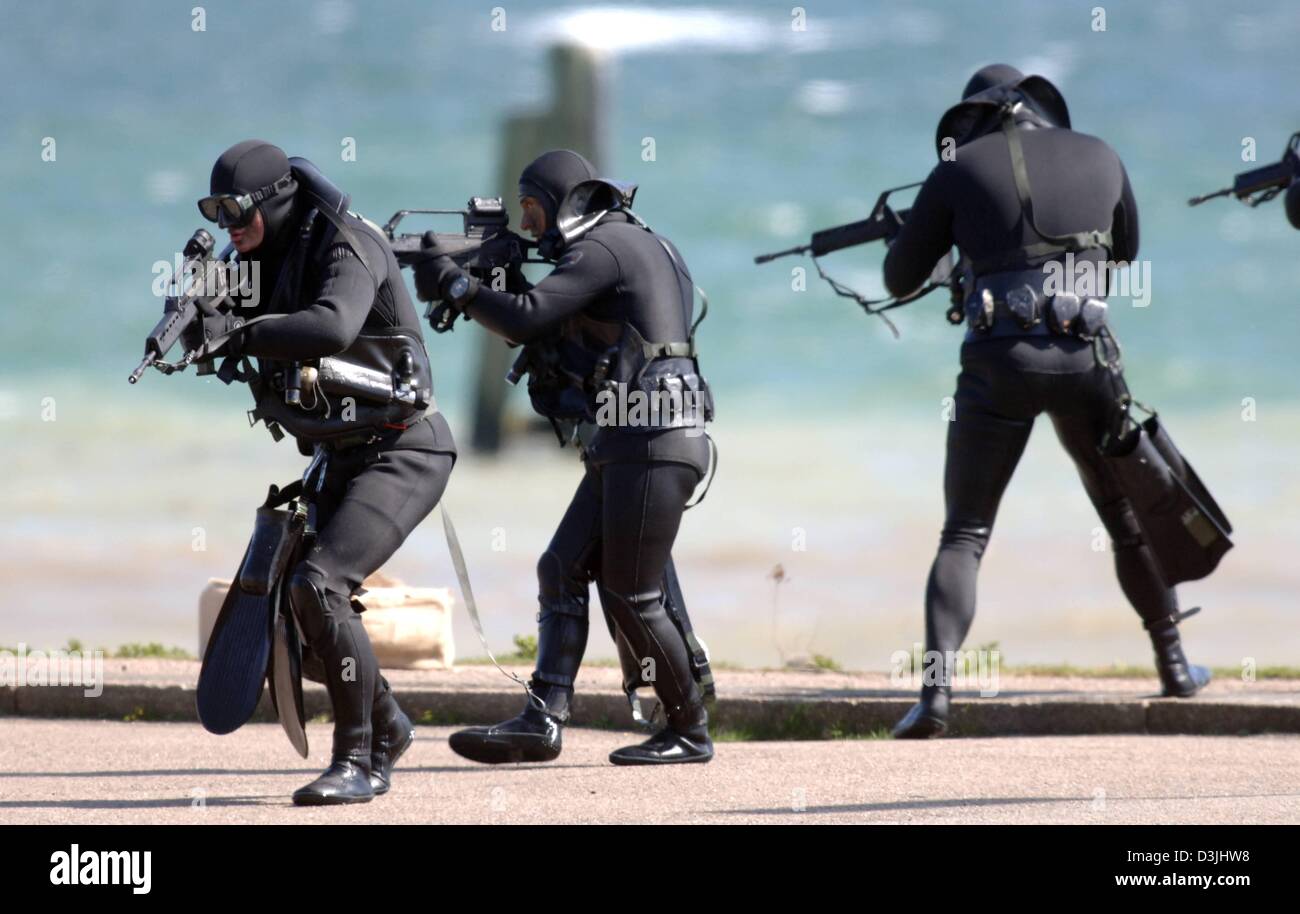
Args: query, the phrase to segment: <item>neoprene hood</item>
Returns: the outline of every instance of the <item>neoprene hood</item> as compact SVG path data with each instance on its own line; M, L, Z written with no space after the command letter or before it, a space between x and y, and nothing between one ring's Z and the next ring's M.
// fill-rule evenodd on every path
M210 194L234 193L247 194L272 184L291 172L288 156L280 148L263 140L251 139L236 144L225 151L214 164L210 179ZM296 179L284 190L275 196L260 203L257 208L262 214L266 235L262 248L282 248L286 233L292 231L292 220L297 184Z

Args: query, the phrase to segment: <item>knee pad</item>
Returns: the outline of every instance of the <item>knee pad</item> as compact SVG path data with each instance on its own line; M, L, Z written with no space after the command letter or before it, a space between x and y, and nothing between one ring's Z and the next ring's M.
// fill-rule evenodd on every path
M335 621L331 616L329 604L324 590L309 572L294 571L289 579L288 586L291 607L298 621L307 644L314 648L328 639Z
M581 598L585 615L586 596L588 589L588 581L566 565L558 554L548 549L539 559L537 566L537 575L539 587L539 599L542 603L557 602L573 598Z
M956 549L974 553L977 559L981 557L987 546L991 536L991 527L984 525L956 523L948 523L943 526L940 540L942 548Z

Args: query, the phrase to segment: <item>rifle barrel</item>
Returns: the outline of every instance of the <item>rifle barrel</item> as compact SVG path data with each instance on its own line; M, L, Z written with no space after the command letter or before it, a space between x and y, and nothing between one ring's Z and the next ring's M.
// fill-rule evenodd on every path
M759 255L754 258L755 264L762 264L783 257L793 255L806 253L811 247L811 245L800 245L784 250L767 254Z
M138 366L131 374L128 378L129 383L136 384L145 371L151 366L157 357L152 353L148 353L142 360Z
M1226 188L1204 195L1194 197L1188 200L1188 206L1195 206L1212 199L1228 195L1232 193L1233 188Z

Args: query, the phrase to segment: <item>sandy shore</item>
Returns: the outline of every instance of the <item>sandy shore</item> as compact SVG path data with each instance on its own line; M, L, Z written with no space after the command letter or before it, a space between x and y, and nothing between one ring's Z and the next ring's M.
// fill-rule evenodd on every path
M886 669L895 651L908 651L923 637L922 596L941 521L942 423L914 420L883 428L861 416L855 425L795 424L796 456L777 447L778 431L757 425L719 424L720 472L706 502L686 515L675 554L695 625L716 658L747 666L779 666L791 656L822 653L846 668ZM120 430L93 451L74 445L72 422L30 429L42 446L17 453L12 483L0 490L0 575L14 584L0 628L0 645L60 646L73 637L93 648L153 640L195 651L197 594L209 577L230 577L246 543L253 511L269 483L291 480L305 462L290 447L249 431L241 415L222 415L148 447L147 415L106 415L100 423ZM967 646L997 642L1005 663L1150 664L1148 641L1118 587L1099 523L1049 428L1037 430L1005 500L980 579L979 611ZM1206 609L1183 627L1189 653L1196 661L1221 666L1294 664L1300 656L1300 627L1293 623L1300 568L1288 554L1300 531L1300 498L1289 458L1290 439L1271 424L1252 430L1253 440L1221 434L1235 416L1178 423L1179 437L1238 525L1237 546L1212 578L1180 588L1183 604ZM497 651L509 651L512 636L535 632L536 564L581 472L572 454L540 438L518 443L497 460L464 455L446 496L459 528L489 638ZM416 586L455 586L439 523L425 522L385 569ZM463 657L481 652L466 615L456 610L456 646ZM588 657L614 655L603 625L593 624ZM770 576L778 564L786 575L779 588ZM1249 476L1229 471L1245 461L1253 467Z

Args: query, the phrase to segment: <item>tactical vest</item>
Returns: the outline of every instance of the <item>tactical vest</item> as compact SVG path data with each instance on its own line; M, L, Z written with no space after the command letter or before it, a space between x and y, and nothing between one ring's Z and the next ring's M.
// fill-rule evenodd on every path
M676 428L702 427L714 417L713 395L699 369L698 354L694 341L695 329L707 314L707 300L701 291L703 307L699 318L691 325L687 341L654 342L645 340L630 322L600 320L583 313L566 318L557 335L525 346L521 360L530 374L528 389L533 409L553 422L594 423L604 428L615 424L622 431L646 434ZM668 245L655 236L683 276L684 269ZM682 303L688 315L690 302ZM632 219L649 231L633 214ZM620 421L604 422L611 416ZM646 406L638 412L638 401Z
M372 440L386 431L407 428L433 409L432 372L422 335L416 328L396 327L365 327L343 353L301 362L259 359L258 371L248 380L257 405L250 413L250 422L264 421L278 441L281 428L300 440L342 447ZM340 242L348 246L374 279L375 274L344 218L320 198L302 221L297 240L286 259L267 311L272 314L293 312L303 305L308 263L322 264L329 249Z

